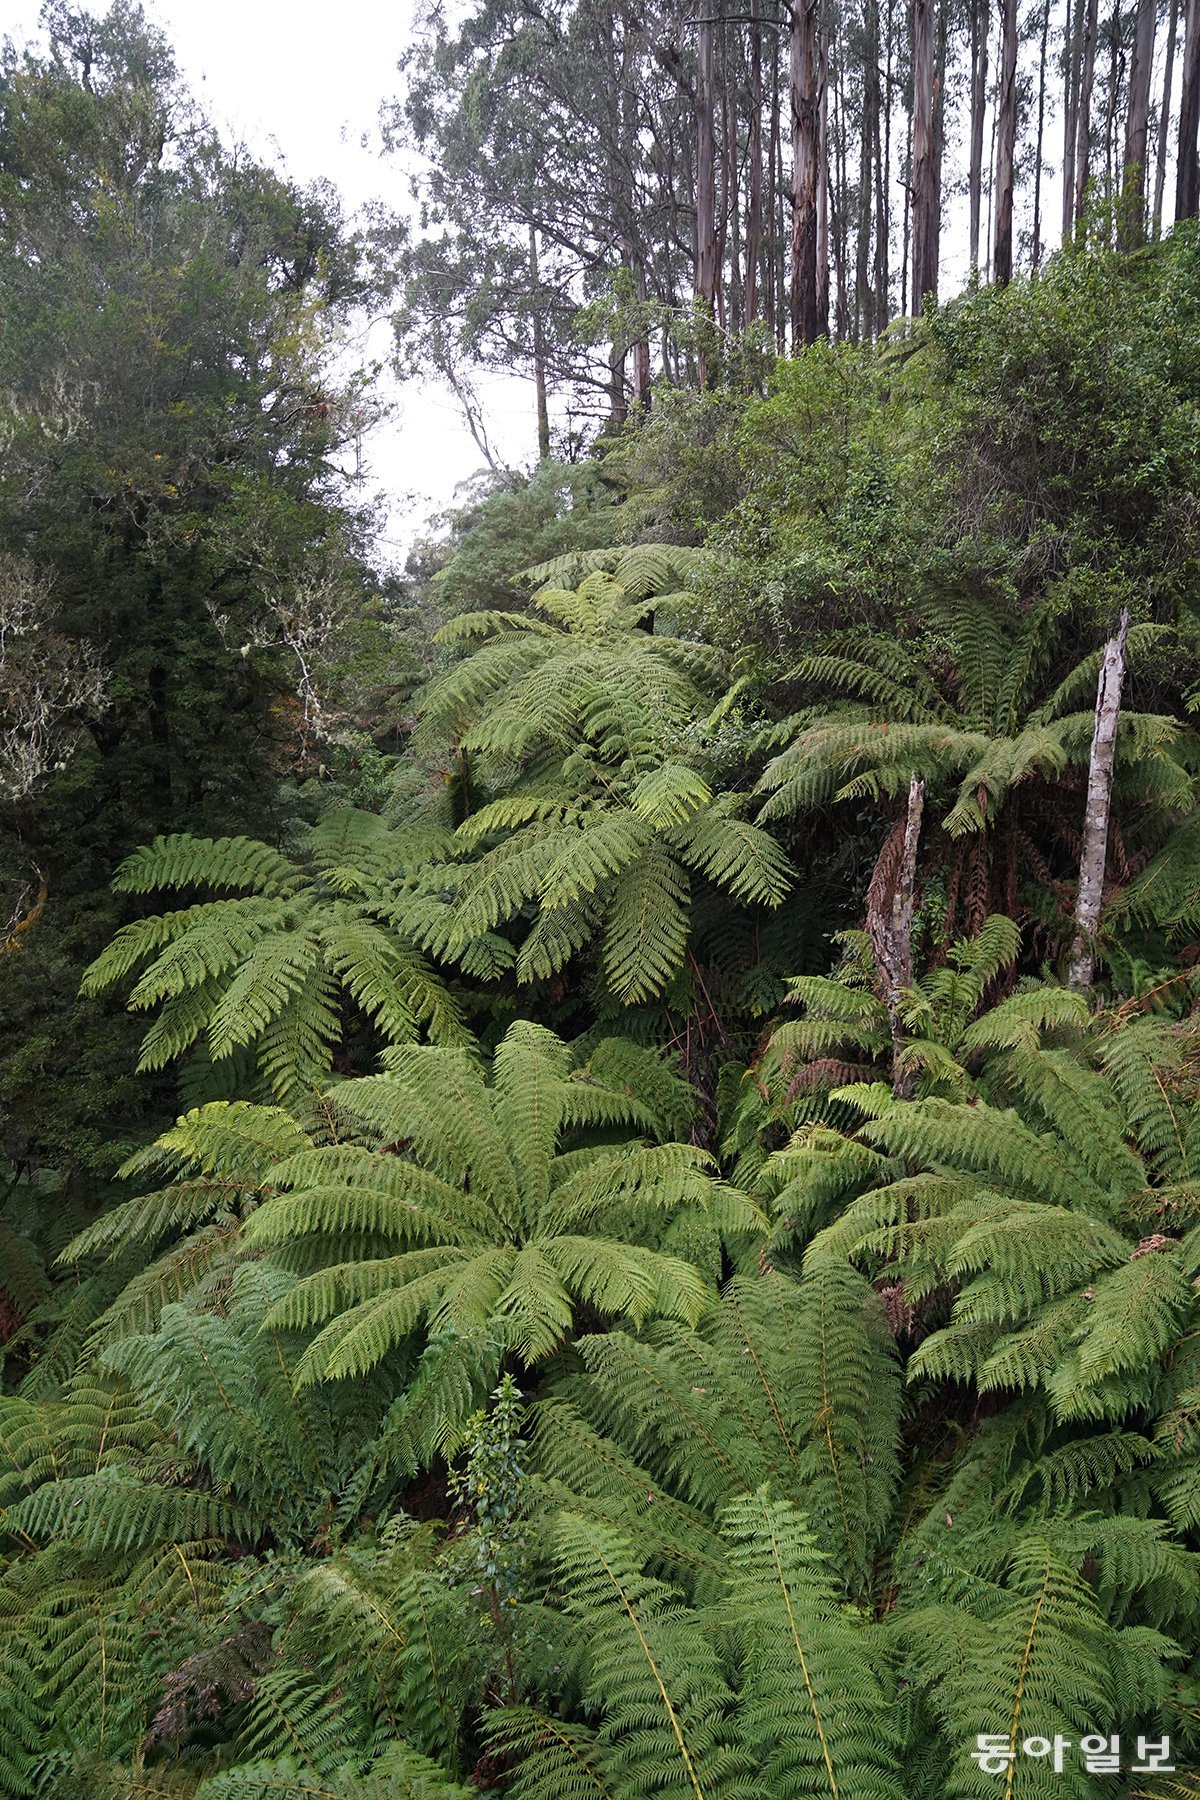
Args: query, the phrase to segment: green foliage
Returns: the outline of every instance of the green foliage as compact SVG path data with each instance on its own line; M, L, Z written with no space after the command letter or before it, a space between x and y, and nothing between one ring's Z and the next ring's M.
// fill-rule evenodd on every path
M414 1047L387 1052L387 1074L343 1083L328 1096L340 1141L287 1159L271 1171L275 1189L246 1228L250 1245L287 1247L288 1260L304 1274L270 1316L289 1328L322 1325L298 1368L301 1379L355 1376L375 1366L426 1322L433 1330L485 1334L532 1366L561 1349L582 1306L605 1318L696 1317L708 1299L704 1276L672 1243L695 1218L714 1242L753 1232L760 1216L743 1196L716 1181L703 1151L629 1135L631 1126L655 1133L656 1119L633 1094L572 1066L568 1048L546 1028L519 1022L510 1027L495 1054L491 1083L466 1051Z
M433 684L424 699L423 731L453 733L473 785L499 788L459 826L458 838L475 857L457 876L452 903L431 920L423 942L437 954L461 956L476 939L537 908L514 965L520 982L547 981L598 938L604 983L615 999L631 1005L663 994L687 956L693 883L712 887L743 905L775 907L788 891L790 866L771 836L742 819L738 795L715 792L699 724L721 684L721 660L706 645L644 629L645 623L671 600L660 588L677 573L679 555L648 548L599 559L614 562L622 578L597 569L575 590L542 588L535 601L551 622L516 614L464 615L441 633L456 642L484 638L484 644Z
M124 861L116 877L117 889L136 894L203 888L234 891L229 895L126 924L87 972L84 991L98 993L140 971L129 1005L160 1010L143 1043L139 1068L158 1069L202 1045L199 1090L219 1079L224 1065L237 1078L281 1100L302 1106L326 1078L343 1035L344 1003L353 1003L383 1044L403 1043L427 1030L433 1041L466 1042L461 1010L443 980L396 927L417 871L448 853L446 837L435 830L389 831L376 815L349 810L331 813L308 833L307 852L299 866L268 845L245 839L162 838Z

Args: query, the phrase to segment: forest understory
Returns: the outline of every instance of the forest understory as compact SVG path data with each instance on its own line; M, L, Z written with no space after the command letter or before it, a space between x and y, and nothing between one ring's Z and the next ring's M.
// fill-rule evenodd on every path
M40 42L0 53L0 1784L1 1800L1063 1800L1200 1798L1200 9L1117 6L1107 100L1097 8L810 7L695 22L626 7L486 5L421 37L388 130L428 154L425 222L349 221L328 185L306 191L219 139L188 95L163 35L127 0L100 17L53 0ZM378 370L345 371L354 322L382 307L395 319L398 366L439 368L491 454L471 378L505 357L530 377L532 466L478 476L396 570L379 562L379 512L346 469L378 410ZM959 295L937 298L953 144L966 151L974 272ZM1062 245L1045 250L1042 181L1049 118L1068 127ZM922 110L981 82L958 133ZM778 139L796 124L785 231ZM907 156L904 217L881 205Z

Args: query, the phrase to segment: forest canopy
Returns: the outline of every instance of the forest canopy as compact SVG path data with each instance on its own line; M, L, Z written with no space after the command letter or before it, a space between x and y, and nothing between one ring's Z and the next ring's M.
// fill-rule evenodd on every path
M189 94L164 35L128 0L98 16L54 0L39 39L0 59L0 1797L688 1800L1183 1800L1200 1794L1200 202L1200 15L1195 7L864 5L689 16L488 0L418 35L384 123L396 151L421 149L424 216L353 221L329 186L305 190L218 135ZM400 369L437 367L491 450L471 377L501 361L531 377L531 466L479 475L398 569L386 567L350 451L380 399L347 350L356 321L389 313ZM954 204L949 96L966 93L969 280L945 293L937 237ZM1049 121L1068 148L1059 247L1049 251Z

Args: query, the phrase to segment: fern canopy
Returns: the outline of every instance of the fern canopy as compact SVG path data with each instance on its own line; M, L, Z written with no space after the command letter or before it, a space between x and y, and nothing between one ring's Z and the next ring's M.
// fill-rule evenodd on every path
M138 919L122 928L85 974L84 992L96 995L136 975L129 1006L157 1014L143 1042L139 1068L155 1071L191 1053L193 1092L233 1080L287 1104L302 1105L327 1079L352 1006L368 1022L382 1044L469 1041L460 1004L398 921L420 872L451 854L446 834L433 829L389 830L377 816L349 809L332 813L309 832L303 855L294 862L265 844L243 839L162 838L125 860L114 879L117 890L136 895L215 889L220 896Z

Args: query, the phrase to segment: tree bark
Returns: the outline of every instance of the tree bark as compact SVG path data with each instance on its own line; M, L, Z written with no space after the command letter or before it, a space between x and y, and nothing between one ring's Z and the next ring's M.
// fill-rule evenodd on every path
M547 386L545 324L540 301L540 277L536 227L531 224L529 228L529 262L531 289L533 301L533 342L538 452L540 462L546 460L551 452Z
M970 148L968 181L969 203L969 258L971 271L978 272L982 210L982 187L984 132L986 111L989 40L989 21L987 0L975 0L971 14L971 77Z
M1170 0L1163 92L1158 121L1156 153L1156 171L1152 218L1152 234L1157 238L1161 232L1173 80L1179 13L1178 0Z
M747 328L754 324L758 316L759 272L763 233L763 172L762 119L763 97L762 66L762 29L758 10L759 0L751 0L750 19L750 96L747 152L749 184L745 250L745 272L743 296L743 320Z
M1185 32L1181 83L1175 216L1177 220L1195 217L1200 213L1200 90L1200 0L1184 0Z
M828 106L828 44L822 35L819 46L818 90L819 94L818 134L816 305L819 335L827 335L829 326L830 286L830 145Z
M938 7L935 52L933 138L933 178L934 194L932 258L935 272L940 275L940 253L943 197L942 176L945 141L945 108L949 27L949 9L943 0Z
M1125 245L1131 248L1144 237L1147 152L1157 6L1157 0L1138 0L1133 51L1130 67L1122 187L1131 214L1125 222Z
M793 165L791 253L791 317L793 349L814 343L823 329L818 307L818 195L820 144L820 61L818 39L819 0L792 0L790 11L789 58L789 88L791 100Z
M1047 59L1051 0L1044 0L1040 49L1033 225L1032 266L1036 272L1040 265L1042 247L1041 236L1041 211Z
M867 893L867 928L889 1021L892 1044L892 1087L898 1098L911 1098L915 1090L915 1075L903 1069L905 1034L901 1008L904 991L911 987L913 978L912 927L915 905L915 877L924 799L924 781L912 774L905 817L898 822L881 850Z
M715 117L713 67L714 27L710 17L699 21L696 102L696 227L695 292L697 304L699 340L697 357L700 387L707 387L714 372L711 367L717 278L716 201L715 172Z
M1072 173L1074 201L1074 222L1077 226L1083 218L1091 174L1091 121L1096 43L1098 28L1098 0L1087 0L1081 55L1076 133L1075 165Z
M1063 62L1063 135L1061 208L1062 212L1061 234L1064 244L1070 236L1073 218L1074 188L1073 174L1075 165L1080 68L1081 0L1067 0L1067 12L1064 33Z
M936 186L936 158L934 136L935 78L934 29L935 0L912 0L911 21L914 81L911 166L912 212L912 313L919 315L926 294L937 296L937 216L940 202Z
M877 114L875 139L876 159L875 187L877 198L875 256L876 319L875 330L877 336L887 328L890 314L891 166L895 0L887 0L885 62L881 136Z
M866 0L864 8L864 42L858 214L855 265L855 301L853 334L856 340L869 339L874 332L875 312L869 281L873 210L874 140L879 128L879 27L878 0Z
M1101 913L1107 852L1110 807L1121 696L1130 619L1128 611L1122 611L1117 635L1107 641L1099 675L1094 730L1089 760L1088 784L1075 918L1076 932L1068 973L1068 985L1075 989L1091 987L1094 973L1096 935Z
M999 286L1010 283L1013 267L1013 197L1017 110L1017 0L1002 0L1002 48L997 120L997 152L993 278Z

